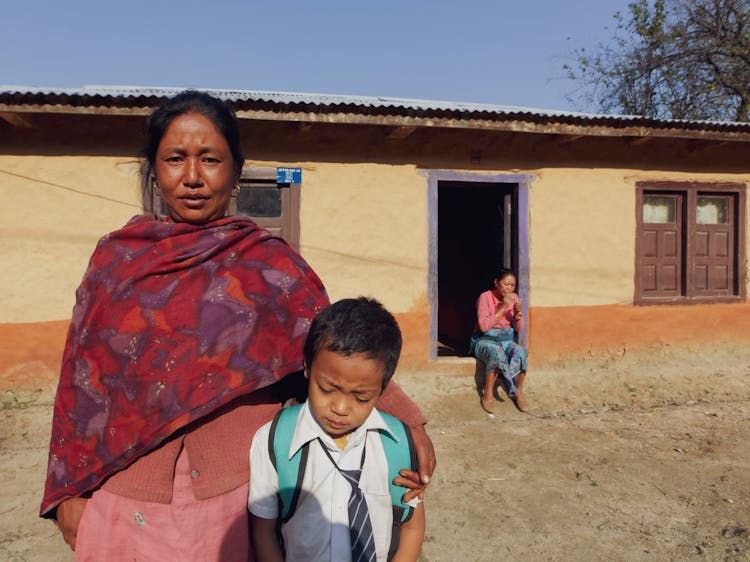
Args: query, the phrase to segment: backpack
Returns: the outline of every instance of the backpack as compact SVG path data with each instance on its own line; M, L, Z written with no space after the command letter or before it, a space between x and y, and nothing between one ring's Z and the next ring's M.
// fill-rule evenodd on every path
M289 460L288 455L292 437L300 411L304 404L294 406L280 410L274 418L270 429L268 447L270 459L278 475L279 483L279 505L280 521L285 523L294 515L301 490L301 484L304 476L309 447L309 442L302 447ZM394 536L398 541L398 528L412 517L414 508L402 502L402 497L409 489L393 484L393 479L398 476L399 470L406 468L416 471L418 466L412 436L408 427L399 420L387 414L379 412L390 429L398 438L398 442L387 431L379 431L388 466L389 487L393 509Z

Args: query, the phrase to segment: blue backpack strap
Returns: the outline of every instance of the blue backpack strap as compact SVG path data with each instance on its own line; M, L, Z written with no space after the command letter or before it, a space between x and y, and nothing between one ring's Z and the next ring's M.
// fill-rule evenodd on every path
M290 460L289 455L289 449L299 413L304 404L299 404L279 411L274 418L269 433L269 453L270 459L278 475L279 485L279 510L281 522L287 522L295 512L301 489L301 484L305 471L309 448L307 444L294 453Z
M300 411L304 404L280 410L275 416L269 432L269 455L272 463L277 472L279 481L279 506L280 520L285 523L292 517L295 512L301 489L301 483L304 476L309 448L307 444L299 450L289 460L288 455L292 437ZM409 520L415 509L402 502L403 496L409 489L393 484L393 479L399 476L399 471L405 468L418 471L416 453L411 432L405 424L393 416L379 412L393 434L383 431L379 432L388 466L389 490L394 512L394 525L399 526Z
M379 431L388 466L389 489L394 510L394 525L400 525L409 520L413 513L414 508L402 502L404 494L409 490L405 487L393 484L393 479L399 476L399 471L404 468L418 471L418 466L414 444L410 429L402 422L393 416L380 412L380 413L393 435L383 431Z

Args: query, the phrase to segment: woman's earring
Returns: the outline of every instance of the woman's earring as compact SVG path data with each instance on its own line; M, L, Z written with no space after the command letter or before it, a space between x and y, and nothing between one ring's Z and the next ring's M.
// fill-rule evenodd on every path
M160 196L161 194L161 187L160 187L156 178L152 178L152 183L153 189L156 194Z
M239 184L236 184L232 191L231 195L234 197L238 197L240 193L240 188Z

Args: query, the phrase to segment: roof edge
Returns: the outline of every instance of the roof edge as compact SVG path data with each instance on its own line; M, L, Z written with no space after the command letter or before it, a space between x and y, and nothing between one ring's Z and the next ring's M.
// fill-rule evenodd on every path
M233 104L240 119L277 120L329 123L474 129L591 136L618 136L696 138L705 140L750 141L750 123L653 119L639 116L591 114L482 104L365 96L353 96L254 91L248 90L200 89ZM15 113L54 113L139 116L147 115L164 99L185 89L176 87L90 86L80 88L42 88L22 86L0 86L0 111Z

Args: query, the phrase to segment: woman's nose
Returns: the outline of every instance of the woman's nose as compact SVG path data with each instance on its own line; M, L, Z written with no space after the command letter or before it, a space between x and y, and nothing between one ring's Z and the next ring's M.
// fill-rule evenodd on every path
M198 186L202 184L201 176L198 161L193 158L187 158L184 176L183 181L184 184L190 186Z

